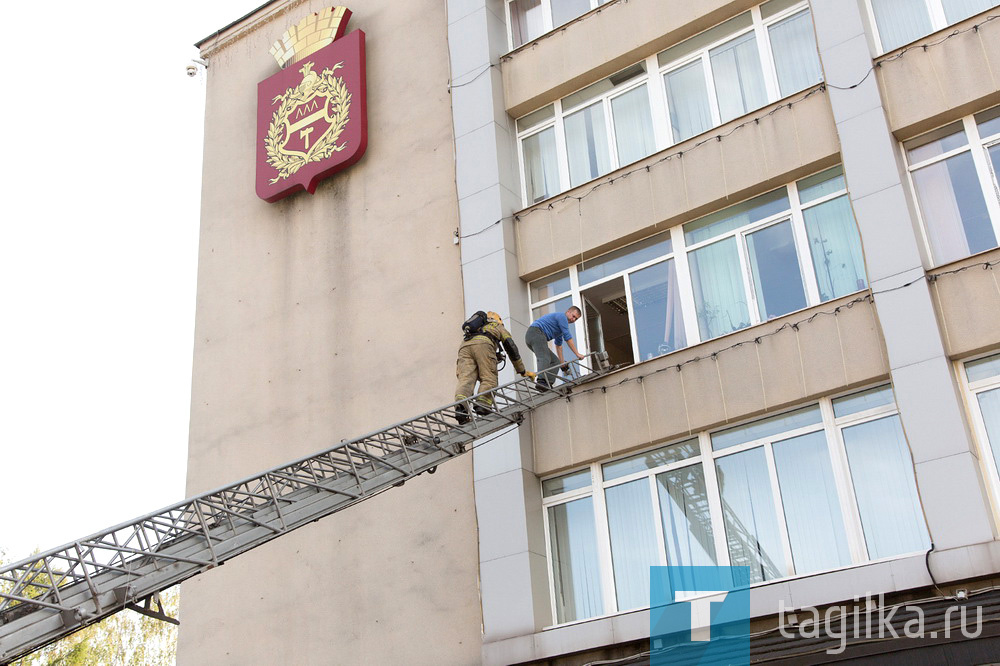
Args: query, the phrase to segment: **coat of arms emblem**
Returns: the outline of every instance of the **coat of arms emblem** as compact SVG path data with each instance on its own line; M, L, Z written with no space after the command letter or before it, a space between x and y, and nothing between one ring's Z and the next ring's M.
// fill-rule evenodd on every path
M334 7L309 16L288 30L270 51L284 70L258 84L257 174L255 191L265 201L274 202L302 189L313 194L319 181L357 162L365 152L367 140L364 33L358 29L342 38L351 12L343 7ZM284 68L293 63L300 66Z

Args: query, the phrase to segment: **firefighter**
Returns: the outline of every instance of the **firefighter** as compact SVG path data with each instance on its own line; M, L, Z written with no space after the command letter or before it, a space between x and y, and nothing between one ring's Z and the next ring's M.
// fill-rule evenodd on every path
M458 382L455 394L456 408L456 419L460 425L466 423L471 419L465 401L477 393L476 384L478 380L480 393L496 388L498 384L498 354L502 346L520 375L533 378L535 374L527 371L511 335L503 326L501 317L495 312L486 313L479 311L463 324L464 340L459 348L456 371ZM478 415L486 415L492 411L493 400L491 395L480 395L471 407Z

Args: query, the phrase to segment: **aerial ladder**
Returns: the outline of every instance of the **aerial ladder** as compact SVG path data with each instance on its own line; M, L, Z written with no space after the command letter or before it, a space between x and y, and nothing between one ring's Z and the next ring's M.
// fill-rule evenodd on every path
M457 424L455 403L334 446L326 450L189 499L144 516L0 568L0 664L6 664L126 608L172 622L157 605L159 593L295 529L382 493L424 472L434 473L438 465L468 451L475 441L520 424L531 410L555 400L571 399L573 388L609 371L606 353L598 352L571 363L568 375L550 390L539 392L530 378L522 378L479 395L493 397L493 410L483 415L469 409L470 422Z

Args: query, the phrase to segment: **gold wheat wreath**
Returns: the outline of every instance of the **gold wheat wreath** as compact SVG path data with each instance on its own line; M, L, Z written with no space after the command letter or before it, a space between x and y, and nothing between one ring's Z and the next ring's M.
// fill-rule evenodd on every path
M319 76L310 71L311 63L303 67L303 82L296 88L288 88L284 94L274 97L272 104L281 99L281 104L273 115L265 140L267 162L278 171L278 176L270 180L270 184L286 179L308 163L320 161L346 148L347 144L336 145L349 119L351 96L342 78L333 76L335 71L343 67L343 61L330 68L324 69ZM332 125L304 156L287 153L280 144L287 118L294 108L315 95L329 96Z

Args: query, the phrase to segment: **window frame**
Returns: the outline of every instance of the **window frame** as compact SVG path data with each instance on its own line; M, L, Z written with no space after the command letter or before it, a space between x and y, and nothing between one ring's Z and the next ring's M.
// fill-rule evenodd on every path
M864 288L822 301L804 213L808 210L849 195L845 180L844 187L801 204L798 184L811 176L806 176L783 186L789 205L788 209L697 243L685 244L684 222L658 234L670 234L672 250L582 285L578 277L583 265L642 242L652 236L631 243L583 262L558 270L540 280L568 269L570 280L569 290L534 301L531 286L535 281L525 285L531 318L535 318L534 310L567 297L585 313L583 291L618 278L623 278L629 312L628 317L634 363L644 362L640 355L631 285L631 275L638 271L665 261L673 260L685 337L687 345L669 353L767 322L760 316L746 244L746 235L786 220L790 220L799 266L799 273L806 299L805 309L854 293L868 289L866 274ZM736 237L740 267L750 320L749 327L711 338L703 338L700 330L693 286L694 279L691 271L690 253L730 237ZM584 339L588 350L593 346L585 327L571 329L577 341ZM755 196L720 210L751 201ZM810 175L822 173L836 167L829 167ZM763 194L780 191L780 187Z
M930 268L934 268L952 263L982 252L988 252L1000 246L1000 177L994 171L989 154L989 148L1000 144L1000 132L985 138L981 137L975 115L998 107L989 107L977 113L964 116L958 121L953 120L903 141L898 141L898 149L906 169L907 181L917 215L920 231L920 241L927 257ZM917 188L913 176L915 172L969 151L976 171L978 183L997 242L997 246L954 259L938 262L935 258L935 249L931 243L926 217L922 209ZM919 138L960 121L967 141L965 145L916 163L911 163L905 144Z
M897 50L953 25L972 17L953 22L948 22L943 3L939 0L921 0L927 10L930 23L932 28L930 32L911 41L889 49L885 48L876 18L872 0L865 0L864 6L875 43L877 54L882 55ZM994 9L999 5L995 5L990 9Z
M540 39L558 28L575 20L604 4L608 4L609 0L589 0L590 8L584 12L558 25L554 24L552 8L552 0L540 0L544 28L539 34L532 37L519 44L514 44L513 24L511 6L517 0L505 0L504 4L507 33L508 53Z
M754 34L764 85L765 106L801 91L797 90L782 97L770 35L770 27L803 12L813 13L807 0L801 0L764 19L761 13L761 3L726 20L750 13L751 24L667 63L659 65L660 51L619 71L623 71L640 64L644 64L645 74L570 108L563 101L587 87L583 87L553 102L554 118L522 131L516 131L516 138L520 176L522 205L527 208L543 203L546 199L528 201L524 163L523 141L536 133L555 126L556 147L559 183L557 190L549 199L636 162L622 163L617 150L618 138L615 132L611 99L624 94L645 83L652 126L653 149L651 155L692 138L674 141L664 78L667 73L700 60L712 116L711 126L694 137L710 131L723 124L709 56L711 50L750 33ZM610 168L606 173L575 185L571 184L565 125L566 117L595 103L599 98L603 104ZM510 19L510 4L515 0L506 0L509 39L513 40ZM546 105L521 116L518 121L550 105ZM599 0L591 0L592 10L601 5ZM821 67L818 80L815 85L824 80ZM551 0L541 0L547 8ZM746 110L746 115L761 107ZM722 21L711 29L726 22Z
M549 593L553 622L552 627L569 625L647 608L619 608L615 581L606 493L609 488L647 479L652 507L652 518L659 566L668 564L657 482L657 475L696 465L701 465L707 495L717 566L727 566L731 564L716 464L719 459L759 448L764 449L775 514L785 559L786 575L746 586L754 588L802 577L809 577L875 563L906 558L924 551L906 553L870 560L843 436L845 428L900 415L894 394L891 403L836 417L833 404L835 400L878 388L892 388L891 383L882 381L827 396L770 414L760 415L664 442L644 450L651 451L690 441L698 443L698 452L690 457L605 480L604 466L645 452L641 450L544 477L543 481L590 469L590 486L542 499L542 506L549 584ZM848 564L819 571L796 573L773 452L776 443L815 432L823 432L829 457L850 560ZM564 623L556 623L555 584L552 567L549 516L549 507L589 496L593 498L596 544L604 606L600 614ZM712 449L711 436L721 431L810 407L818 406L821 417L819 422L769 435L716 451Z
M978 400L978 394L1000 388L1000 374L973 382L969 380L966 369L968 363L998 355L998 350L994 349L988 352L957 360L954 365L966 404L966 409L971 418L972 432L982 470L986 479L987 492L994 515L1000 517L1000 469L997 464L994 450L985 427L985 421Z

